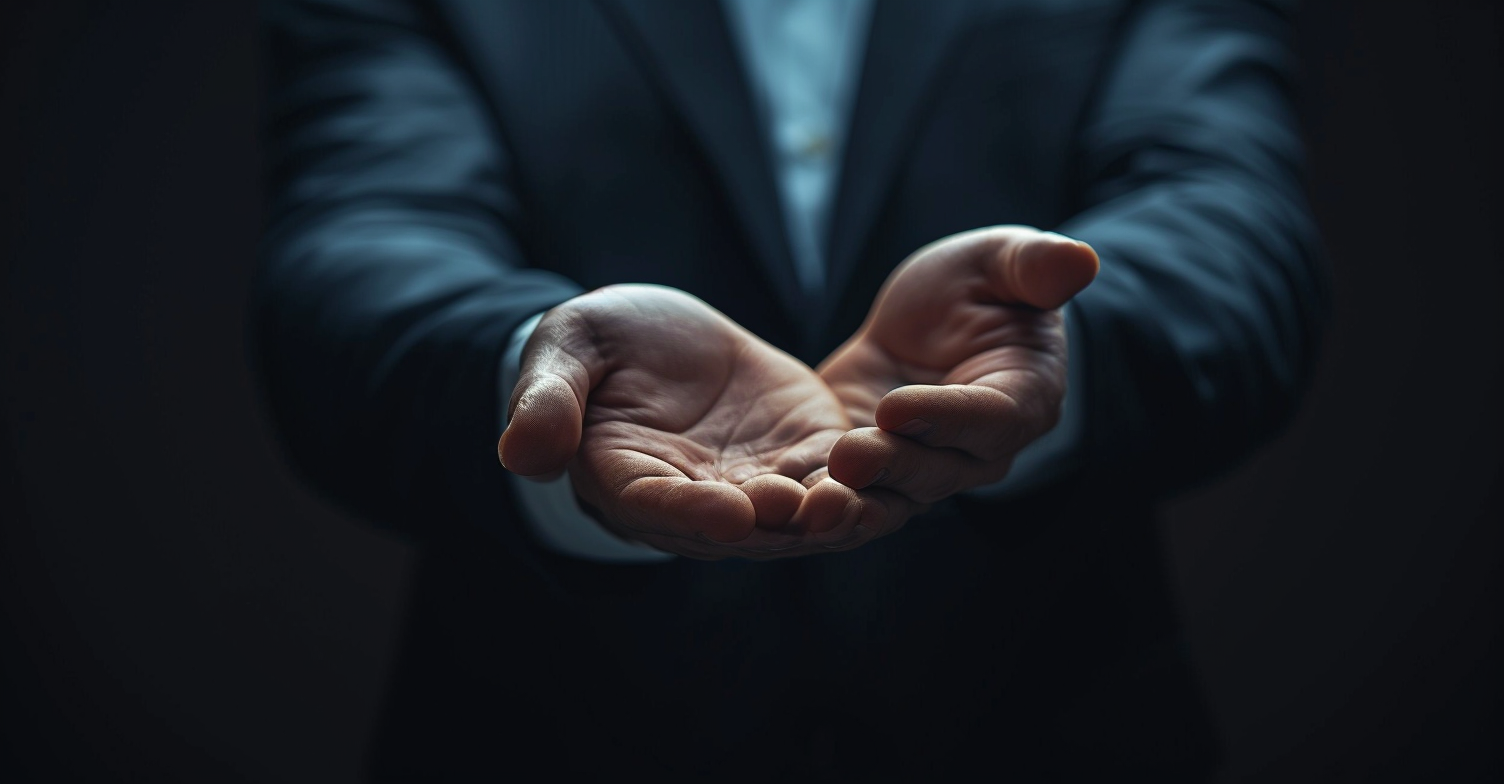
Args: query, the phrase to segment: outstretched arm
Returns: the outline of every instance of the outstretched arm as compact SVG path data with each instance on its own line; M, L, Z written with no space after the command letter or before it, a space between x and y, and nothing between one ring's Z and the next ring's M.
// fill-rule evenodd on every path
M1080 136L1084 209L1057 230L1090 244L1102 258L1101 274L1073 303L1091 390L1086 415L1087 465L1095 477L1141 493L1163 493L1227 468L1291 416L1313 366L1320 330L1329 306L1328 280L1304 193L1302 145L1291 101L1290 2L1178 0L1144 3L1135 15Z
M691 297L666 289L627 286L585 294L569 280L525 266L516 228L525 219L507 146L464 71L443 46L427 15L408 3L377 4L318 0L268 6L270 224L256 291L255 331L262 381L294 459L318 486L374 521L443 521L471 496L500 494L504 487L493 449L519 474L569 472L575 489L618 536L694 557L777 557L849 548L894 529L909 515L907 501L887 493L858 494L822 475L829 445L850 425L814 373ZM524 352L516 390L498 390L497 369L509 337L521 323L547 310ZM496 399L511 395L512 420L500 445Z
M268 93L266 139L270 220L253 306L256 357L270 407L296 464L322 489L370 519L390 522L431 520L445 515L436 505L455 497L455 486L494 468L498 360L512 331L524 320L580 293L580 287L552 273L525 268L514 229L523 217L507 149L461 69L436 41L425 17L407 3L321 2L270 2L264 11Z
M1224 468L1270 434L1290 413L1309 373L1329 295L1300 180L1301 146L1290 105L1288 23L1278 4L1223 0L1165 0L1141 3L1129 17L1078 137L1081 188L1079 213L1057 231L1084 244L1024 227L1000 227L944 239L918 252L892 275L860 331L820 369L865 427L842 440L832 453L831 475L856 487L890 487L927 502L1002 478L1020 449L1055 424L1069 362L1084 362L1085 392L1079 453L1054 465L1057 470L1141 496L1155 496ZM1067 356L1059 305L1092 279L1100 257L1097 279L1071 300L1073 344ZM1038 276L1039 295L1020 277L1010 286L1010 268ZM1012 363L1012 375L980 375L1000 362Z

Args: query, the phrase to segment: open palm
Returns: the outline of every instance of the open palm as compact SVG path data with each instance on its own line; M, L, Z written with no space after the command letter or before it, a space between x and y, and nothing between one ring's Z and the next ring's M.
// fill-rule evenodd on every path
M1094 279L1099 264L1090 247L1064 237L1025 227L1006 226L975 230L942 239L916 252L890 275L860 330L821 365L819 373L840 398L857 429L840 440L830 456L830 475L851 487L887 487L923 504L933 502L963 489L1000 480L1007 473L1016 452L1055 425L1065 391L1067 348L1061 306Z
M854 547L895 525L878 504L866 503L852 490L822 476L830 448L851 427L840 403L819 377L801 362L770 346L701 301L676 290L654 286L611 286L566 302L545 315L524 351L522 373L512 398L512 419L498 447L503 464L523 476L544 476L567 467L575 492L603 525L620 536L691 557L778 557Z

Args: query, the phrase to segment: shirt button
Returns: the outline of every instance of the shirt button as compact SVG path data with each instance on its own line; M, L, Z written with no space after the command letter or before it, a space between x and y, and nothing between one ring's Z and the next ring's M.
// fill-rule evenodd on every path
M802 157L813 158L825 157L831 153L832 142L829 134L819 133L813 133L806 136L798 148L798 152Z

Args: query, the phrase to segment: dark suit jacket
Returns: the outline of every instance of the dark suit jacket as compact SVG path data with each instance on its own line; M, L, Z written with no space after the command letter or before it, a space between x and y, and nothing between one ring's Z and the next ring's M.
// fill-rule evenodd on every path
M270 223L256 295L255 357L289 454L312 483L343 504L422 543L423 567L376 757L378 770L527 770L535 766L729 775L915 771L981 762L996 770L1206 770L1214 751L1178 642L1152 526L1151 504L1165 493L1230 466L1289 416L1308 372L1327 293L1300 181L1301 149L1290 106L1286 8L1281 3L1201 0L877 0L830 231L828 291L816 301L800 294L781 221L769 155L719 3L640 0L320 0L271 3L266 17ZM651 566L602 566L549 555L528 537L497 464L497 364L508 335L527 317L597 285L626 281L659 283L690 291L772 343L814 364L855 329L889 270L920 245L961 230L1008 222L1053 229L1093 244L1104 262L1100 278L1075 301L1074 361L1086 362L1087 440L1078 459L1035 497L1009 502L956 498L892 536L847 554L771 564L676 562Z

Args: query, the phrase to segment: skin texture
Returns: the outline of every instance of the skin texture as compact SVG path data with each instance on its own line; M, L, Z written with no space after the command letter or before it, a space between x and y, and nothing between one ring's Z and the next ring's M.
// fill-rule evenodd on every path
M1061 306L1093 280L1100 266L1095 252L1083 243L1028 227L1002 226L952 235L917 251L890 275L862 327L815 371L756 337L698 299L672 288L638 285L609 286L563 303L545 315L524 350L521 371L498 452L504 467L526 477L548 479L567 469L583 508L617 536L697 559L793 557L849 549L896 530L930 504L965 489L1002 480L1019 450L1056 425L1066 386L1067 344Z
M825 477L829 449L852 427L839 400L809 367L768 344L696 298L674 289L639 284L606 287L563 303L546 313L524 349L520 377L511 401L511 420L497 447L502 465L525 477L547 479L566 469L583 507L613 534L698 559L787 557L850 549L899 528L913 511L903 496L880 489L861 493Z
M850 488L888 489L924 505L966 489L1002 480L1019 450L1057 424L1066 386L1067 340L1060 307L1094 279L1100 264L1091 247L1062 236L1022 226L1000 226L951 235L916 252L891 273L859 331L821 364L819 374L841 400L856 428L839 439L829 457L829 475Z

